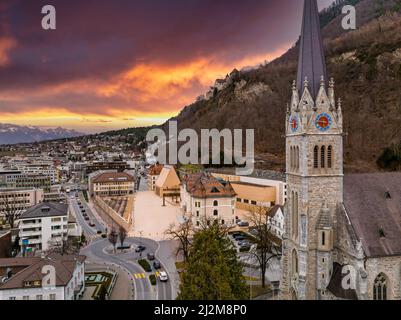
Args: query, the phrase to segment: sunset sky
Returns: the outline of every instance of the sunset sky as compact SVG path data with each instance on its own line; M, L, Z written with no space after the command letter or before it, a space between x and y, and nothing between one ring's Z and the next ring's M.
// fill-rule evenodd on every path
M84 0L0 0L0 123L9 123L50 127L60 126L86 132L98 132L113 129L162 123L192 102L219 78L223 77L235 68L258 65L265 60L271 60L285 52L299 36L303 2L297 0ZM57 12L57 30L46 31L41 28L41 7L48 4L55 5ZM328 5L333 0L319 0L320 7Z

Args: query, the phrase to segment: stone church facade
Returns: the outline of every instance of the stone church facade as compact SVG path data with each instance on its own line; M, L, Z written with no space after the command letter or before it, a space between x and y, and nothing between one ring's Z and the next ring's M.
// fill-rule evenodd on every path
M301 37L297 80L293 84L291 102L288 106L286 120L286 150L287 202L285 206L286 231L283 246L282 268L283 272L280 290L282 299L320 300L333 299L400 299L401 263L401 223L401 200L398 205L397 199L401 194L401 174L392 175L393 185L386 185L389 178L384 174L343 176L343 121L341 100L335 101L335 85L333 79L328 80L322 42L317 4L317 0L305 0Z

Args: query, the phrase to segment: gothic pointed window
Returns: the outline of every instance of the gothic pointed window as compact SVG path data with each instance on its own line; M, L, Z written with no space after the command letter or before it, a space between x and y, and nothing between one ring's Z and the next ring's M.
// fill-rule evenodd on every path
M299 159L300 161L299 156L299 147L297 147L296 150L296 168L298 172L299 169Z
M326 150L325 146L322 146L321 149L321 168L325 168L325 158Z
M325 238L325 232L322 232L322 246L325 246L326 239Z
M298 256L296 251L295 248L292 252L292 274L293 276L297 274L298 274Z
M380 273L376 278L374 282L373 293L373 299L376 300L387 300L387 277L382 273Z
M291 147L291 152L290 156L291 160L290 159L291 165L291 170L295 169L294 168L294 147Z
M332 167L332 147L331 144L328 148L327 153L327 166L330 170Z
M299 221L298 214L298 193L294 192L292 194L292 233L294 238L296 239L298 236Z
M318 146L315 146L314 149L314 168L317 169L318 167L318 154L319 150Z

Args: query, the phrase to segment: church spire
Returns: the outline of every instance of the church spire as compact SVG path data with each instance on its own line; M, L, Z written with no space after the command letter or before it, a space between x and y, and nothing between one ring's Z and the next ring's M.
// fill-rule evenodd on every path
M313 98L316 98L320 85L322 76L324 77L324 81L327 82L327 76L323 44L321 35L319 15L317 3L317 0L304 0L304 7L302 28L299 47L300 46L298 67L297 84L297 88L302 96L305 78L308 80L310 92Z

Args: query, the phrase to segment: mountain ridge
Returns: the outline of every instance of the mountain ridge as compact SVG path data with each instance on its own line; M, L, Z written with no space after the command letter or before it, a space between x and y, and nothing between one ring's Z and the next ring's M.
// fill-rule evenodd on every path
M63 138L67 138L78 137L86 134L74 130L66 129L61 127L51 128L46 128L38 126L23 126L7 123L0 123L0 145L18 144L38 142L50 140L54 140Z

